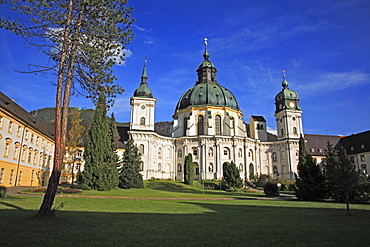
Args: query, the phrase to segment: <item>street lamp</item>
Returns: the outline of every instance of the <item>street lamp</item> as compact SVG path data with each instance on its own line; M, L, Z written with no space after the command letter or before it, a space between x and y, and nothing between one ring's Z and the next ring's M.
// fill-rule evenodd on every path
M277 183L278 191L278 195L280 195L280 193L281 183Z

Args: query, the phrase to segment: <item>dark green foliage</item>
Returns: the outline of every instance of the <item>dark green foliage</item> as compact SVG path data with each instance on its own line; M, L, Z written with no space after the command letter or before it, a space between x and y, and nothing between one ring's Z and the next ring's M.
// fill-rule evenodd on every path
M226 189L238 189L242 187L243 185L239 170L233 162L230 163L232 164L225 166L224 177L225 185Z
M142 174L140 174L140 165L141 161L140 158L141 154L139 152L137 147L134 143L130 138L125 146L125 150L122 161L119 176L119 187L125 189L138 188L142 188L144 187Z
M298 172L298 176L296 173L296 183L295 194L298 200L312 201L316 201L321 200L325 197L327 190L326 183L326 179L324 174L320 166L317 166L314 160L311 155L307 153L305 145L305 140L301 135L299 143L299 155Z
M79 181L82 189L105 190L110 190L118 185L118 172L117 168L118 164L118 158L116 154L116 149L113 149L112 138L112 132L109 127L109 120L106 116L106 97L102 91L99 98L96 109L93 123L89 132L88 139L85 148L84 157L85 163L84 170L79 178Z
M7 188L4 186L0 186L0 198L5 197Z
M185 157L184 172L184 182L185 184L192 185L194 180L194 167L192 159L192 154L190 153Z
M266 196L278 196L279 194L279 189L276 183L273 183L269 182L265 184L264 188L264 192Z
M328 179L332 194L332 196L338 201L347 203L347 214L350 214L349 207L349 202L361 202L369 200L369 183L365 175L362 171L356 171L354 161L347 155L345 150L342 146L339 151L334 150L331 144L328 142L325 161L326 174Z

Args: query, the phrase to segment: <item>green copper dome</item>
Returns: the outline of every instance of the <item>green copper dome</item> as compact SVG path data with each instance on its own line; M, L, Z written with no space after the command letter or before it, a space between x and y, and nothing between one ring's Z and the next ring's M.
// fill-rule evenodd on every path
M204 60L199 66L197 70L198 78L195 86L187 90L181 97L176 107L175 111L183 109L190 107L201 106L215 106L228 107L232 108L236 110L240 110L238 103L234 95L227 89L219 84L216 79L216 73L217 71L213 64L209 60L209 56L207 46L203 55Z
M276 113L286 110L301 110L299 103L300 99L299 101L298 93L288 88L289 85L284 74L284 78L282 84L283 89L276 95L275 100L276 109L275 112Z
M224 106L232 108L240 111L237 101L235 97L229 90L222 86L217 83L200 83L189 89L182 95L176 107L176 111L187 108L187 107L204 106L208 105L213 106L220 106L224 107Z
M139 87L135 90L134 95L134 97L153 98L153 96L152 92L148 86L147 81L148 78L146 70L146 61L145 61L142 75L141 79L141 83Z
M282 83L283 88L282 91L277 94L275 98L275 102L277 102L283 99L299 100L298 99L298 93L294 91L289 89L288 86L289 85L284 76L284 79Z

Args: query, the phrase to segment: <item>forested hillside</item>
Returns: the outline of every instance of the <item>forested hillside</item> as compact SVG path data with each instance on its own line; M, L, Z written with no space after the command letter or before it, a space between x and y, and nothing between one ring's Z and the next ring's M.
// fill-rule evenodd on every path
M165 122L159 122L155 123L155 128L154 128L156 133L157 133L164 136L169 136L167 137L171 136L171 130L172 122L167 121Z
M32 111L30 113L45 124L53 124L55 121L55 108L51 107L52 108L45 108ZM80 111L81 125L82 125L87 129L89 129L93 120L95 110L91 109L81 109ZM171 136L171 130L172 122L166 121L168 122L159 122L155 123L155 132L161 135L166 136ZM71 111L72 107L70 110Z
M32 111L30 113L45 124L50 124L55 122L55 109L56 108L53 107L49 108L45 108ZM92 109L80 109L80 117L82 121L81 120L81 125L86 126L90 126L93 120L94 114L94 110ZM70 113L71 111L74 108L70 108Z

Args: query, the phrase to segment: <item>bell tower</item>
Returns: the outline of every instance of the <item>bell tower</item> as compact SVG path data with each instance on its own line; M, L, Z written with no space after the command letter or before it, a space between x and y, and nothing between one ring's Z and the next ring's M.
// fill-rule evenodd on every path
M148 78L146 68L146 60L144 60L144 66L141 78L141 83L139 87L135 90L134 95L130 100L131 110L131 117L130 130L135 130L154 131L154 118L155 104L156 100L153 96L152 92L148 86L147 82Z
M299 102L298 93L288 88L288 83L286 79L285 71L283 71L283 78L282 87L283 87L282 91L277 94L275 98L275 102L276 108L275 112L277 131L277 136L278 140L300 139L300 135L303 135L302 120L302 111L300 107Z

